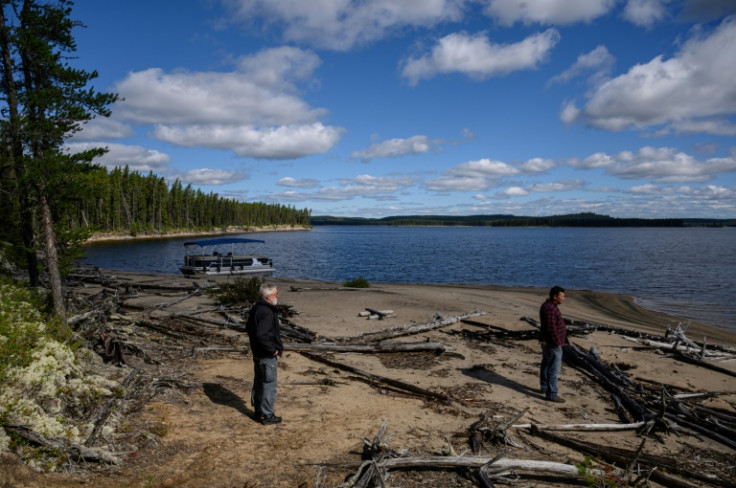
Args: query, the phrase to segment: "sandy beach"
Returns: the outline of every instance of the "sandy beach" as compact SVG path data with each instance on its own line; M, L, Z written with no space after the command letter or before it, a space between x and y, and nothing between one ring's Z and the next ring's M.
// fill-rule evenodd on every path
M402 342L432 341L444 344L454 354L412 353L324 353L328 360L439 393L455 400L451 403L438 402L363 381L359 376L312 359L288 346L279 366L279 391L275 410L285 421L277 426L262 426L251 419L250 391L253 373L245 334L231 328L210 326L207 333L230 345L226 352L196 350L216 341L205 339L187 346L161 335L151 342L130 338L140 350L167 349L168 361L154 366L131 354L125 367L113 371L121 382L135 367L147 374L176 379L194 387L160 389L141 410L128 416L115 415L109 440L154 424L163 435L140 442L119 467L82 473L38 475L15 466L16 485L135 487L313 487L320 472L320 486L338 487L358 468L365 439L371 440L385 421L391 449L415 456L471 453L468 429L484 415L498 416L499 422L525 410L516 423L567 424L620 422L609 395L586 374L566 364L560 376L560 393L568 402L560 405L547 402L539 392L538 372L541 350L536 340L473 341L458 331L483 332L492 327L518 331L532 328L522 317L538 318L538 309L548 293L546 289L440 285L371 284L369 289L346 289L340 284L273 278L279 289L279 303L291 306L297 313L290 322L314 332L322 342L361 334L477 313L470 323L459 322L421 334L397 338ZM689 364L606 331L569 339L587 351L593 346L603 361L625 370L637 384L667 388L669 393L719 392L700 403L709 408L735 412L736 378ZM679 319L640 308L630 297L569 288L562 310L563 317L657 334L677 325ZM481 454L492 457L506 450L507 458L577 463L585 459L580 452L532 435L521 428L508 433L520 447L486 446ZM154 320L158 316L201 311L214 305L205 294L186 299L159 311L156 306L188 294L171 290L166 297L141 290L135 297L125 298L122 313L135 320ZM696 452L719 460L730 459L734 451L703 436L667 434L648 440L642 452L688 460ZM388 486L480 486L475 478L453 470L391 471ZM580 440L635 451L643 441L636 431L614 432L572 432L566 435ZM686 333L693 340L736 347L736 333L692 322ZM191 287L192 281L181 276L113 273L121 283ZM551 475L528 478L523 486L574 486L569 480ZM367 308L394 311L389 319L373 320L358 315ZM89 283L77 291L89 297L101 292L103 286ZM736 372L736 361L717 363L722 367ZM208 316L222 320L222 315L211 311Z

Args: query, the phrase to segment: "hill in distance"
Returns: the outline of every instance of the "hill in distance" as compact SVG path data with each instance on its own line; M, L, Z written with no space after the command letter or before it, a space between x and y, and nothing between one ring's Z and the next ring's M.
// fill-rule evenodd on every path
M392 216L380 218L346 217L330 216L312 216L309 223L314 226L325 225L360 225L383 226L480 226L503 227L717 227L736 226L736 219L698 219L676 218L656 219L634 218L620 218L590 213L580 213L576 214L558 215L538 217L501 214L459 216L423 215Z

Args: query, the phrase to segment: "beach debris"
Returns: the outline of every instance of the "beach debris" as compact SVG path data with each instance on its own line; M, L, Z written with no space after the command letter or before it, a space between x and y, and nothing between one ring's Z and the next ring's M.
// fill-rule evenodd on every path
M626 473L630 475L633 471L632 465L638 464L638 472L645 471L647 478L669 488L691 488L695 486L688 481L697 480L712 486L733 486L731 480L721 479L712 474L702 474L697 472L677 458L644 453L642 451L645 439L641 442L639 450L635 451L599 444L595 444L559 435L546 430L532 428L532 433L546 440L559 444L608 463L621 466L629 466ZM669 473L678 474L685 479L680 479ZM663 467L668 473L663 472Z
M130 392L129 388L140 372L140 369L134 368L121 385L121 389L126 393L122 396L114 396L109 399L95 416L94 419L94 427L84 444L87 447L92 447L98 439L104 425L110 415L125 399L125 398Z
M643 422L608 424L596 424L592 423L578 424L542 424L534 423L509 425L509 428L520 429L532 429L558 431L594 431L598 432L603 431L612 431L639 430L649 423Z
M452 436L472 443L473 431L490 454L467 456L460 449L441 452L451 455L408 455L408 451L390 449L385 423L374 438L364 440L364 460L349 464L351 474L360 463L358 486L402 485L393 481L401 471L412 472L413 481L427 475L425 486L446 486L450 483L435 483L436 476L465 478L472 473L484 487L504 483L530 475L538 482L540 475L554 475L559 482L580 483L580 464L511 459L513 450L530 445L563 460L575 458L568 453L560 455L551 448L555 443L606 464L584 465L585 473L602 479L612 475L629 480L631 486L645 486L647 480L667 487L702 486L733 487L734 462L722 447L710 451L707 443L724 445L735 450L736 424L732 391L697 392L626 374L617 364L609 365L596 354L573 344L564 352L582 373L580 383L592 383L595 391L605 398L606 389L621 419L621 424L597 423L594 412L587 424L546 424L538 422L530 412L507 411L504 417L494 416L488 408L491 384L478 381L466 384L478 387L473 399L427 383L412 384L335 361L328 353L379 354L380 362L400 360L416 370L423 370L411 355L435 361L451 361L451 346L461 341L397 343L390 339L434 331L458 322L479 328L472 331L442 331L470 341L504 339L504 346L528 348L513 341L536 340L538 329L517 331L473 320L484 312L474 312L456 317L438 317L430 323L405 325L348 338L324 338L290 320L288 305L281 318L286 349L330 366L342 380L290 381L290 385L340 388L349 379L359 379L383 391L398 392L426 400L429 406L456 418L475 418L485 409L485 423L474 423L475 429ZM134 280L106 274L98 269L74 273L68 283L76 304L70 311L80 336L100 344L100 329L115 335L118 347L136 367L115 381L125 383L87 415L88 422L94 423L98 433L87 438L88 446L62 446L70 461L119 462L124 453L137 452L136 442L144 445L156 442L153 428L138 427L132 414L145 408L157 394L162 402L189 401L185 396L204 385L187 380L187 367L195 353L217 358L230 354L246 355L248 350L242 324L248 310L233 305L187 309L187 297L202 287L196 283L156 279ZM607 332L642 340L656 341L663 360L685 361L678 353L705 363L736 353L733 348L686 340L686 327L661 336L595 323L566 319L571 335ZM590 432L609 431L614 442L599 445L561 436L555 432L574 430L579 438ZM327 486L325 470L334 469L338 463L319 468L314 486ZM8 425L21 438L36 438L28 426ZM638 431L638 449L612 449L630 442L633 428ZM132 419L123 436L116 428L128 417ZM682 434L699 438L697 446L689 446ZM671 431L681 435L674 442L665 438ZM651 438L660 441L656 450L646 444ZM110 368L119 378L126 369ZM240 401L243 394L224 390ZM44 445L55 447L53 438ZM146 314L153 307L169 303ZM526 414L526 423L517 423Z
M485 315L487 313L480 311L473 311L463 315L446 318L439 322L433 321L429 323L421 324L414 324L398 327L394 327L380 331L372 332L350 337L335 338L335 342L377 342L397 337L419 334L451 325L468 317Z
M100 332L100 338L102 342L103 348L102 354L105 360L112 362L116 366L121 366L125 364L122 347L118 337L109 331L103 329Z
M303 351L301 354L308 358L328 365L332 367L353 373L370 384L384 387L389 387L393 390L411 394L431 400L440 401L449 404L454 403L447 395L422 388L402 381L389 378L361 370L352 366L329 359L322 355Z
M414 352L421 351L433 352L438 355L454 349L441 343L424 341L424 342L407 343L397 342L366 343L362 344L354 343L347 344L329 343L325 342L317 343L292 343L284 344L285 349L298 351L319 352L329 351L334 352L378 353Z
M45 437L35 432L25 425L20 425L6 424L2 426L6 431L15 435L29 443L47 449L65 453L68 459L77 462L93 462L103 464L107 464L120 465L122 461L120 455L101 448L90 448L82 445L70 444L68 442Z
M366 317L370 320L382 320L386 318L395 318L396 316L393 310L385 310L381 311L370 308L365 308L365 311L359 313L359 316Z
M397 450L393 449L387 444L391 437L384 439L387 424L385 420L373 440L364 439L364 446L361 463L355 473L339 486L339 488L352 488L374 486L388 486L387 481L395 473L413 470L419 472L438 471L473 470L483 487L493 487L493 482L512 483L524 477L524 473L535 475L542 473L553 474L574 480L580 480L585 475L602 478L615 470L616 476L624 471L613 468L606 470L590 467L583 472L577 465L557 462L507 458L508 453L504 451L493 457L458 455L407 456L407 449ZM321 466L318 472L321 476L328 466ZM332 462L329 467L333 469L338 465ZM324 486L318 483L317 487Z
M480 415L480 419L472 424L469 429L470 444L474 454L480 454L482 447L485 442L489 442L495 445L499 445L510 446L518 448L523 448L524 446L509 437L506 430L529 411L529 406L522 411L517 413L507 420L499 423L496 419L493 411L486 411Z

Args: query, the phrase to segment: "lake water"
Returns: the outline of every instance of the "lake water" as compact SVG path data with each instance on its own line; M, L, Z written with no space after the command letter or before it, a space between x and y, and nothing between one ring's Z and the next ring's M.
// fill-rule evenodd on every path
M587 289L632 295L644 307L730 329L736 331L736 228L546 228L321 226L309 231L292 232L250 233L247 237L266 240L264 253L273 259L277 276L341 282L360 277L372 282L413 283L457 283L550 288L555 283L569 289ZM173 238L158 240L127 241L90 245L84 262L109 269L169 273L177 273L183 257L183 243L193 238Z

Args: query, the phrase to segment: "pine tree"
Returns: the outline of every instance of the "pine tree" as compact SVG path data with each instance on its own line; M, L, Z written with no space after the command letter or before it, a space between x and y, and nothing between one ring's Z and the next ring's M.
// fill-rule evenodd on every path
M6 147L11 148L14 171L13 191L17 192L18 206L21 212L39 213L50 284L56 313L64 318L65 312L61 286L57 237L55 226L63 217L60 213L66 206L69 189L75 185L75 176L92 169L91 161L104 151L100 149L74 154L63 152L63 141L81 129L81 125L96 115L109 116L108 106L118 98L115 94L98 93L86 87L89 82L97 77L97 73L74 69L67 64L67 55L77 50L71 30L78 24L70 19L72 1L58 0L53 3L43 3L37 0L3 0L2 28L3 32L3 90L10 112L11 96L15 97L16 116L9 119L2 135ZM35 233L30 242L24 231L24 244L35 251ZM15 25L6 17L13 12ZM29 276L33 272L29 262ZM25 202L23 195L29 196Z

